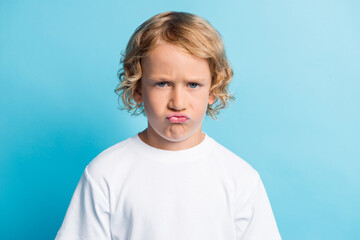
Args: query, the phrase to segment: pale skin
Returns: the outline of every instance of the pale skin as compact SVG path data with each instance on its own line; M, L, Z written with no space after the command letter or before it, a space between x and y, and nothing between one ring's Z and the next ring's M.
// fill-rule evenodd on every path
M163 42L154 49L146 57L142 59L142 71L141 86L133 97L137 103L143 103L145 112L148 120L148 128L139 134L140 139L149 145L156 148L173 151L187 149L195 146L201 143L204 137L202 130L202 125L208 104L213 104L216 98L210 93L211 81L211 75L209 65L207 60L187 53L183 50L175 45Z

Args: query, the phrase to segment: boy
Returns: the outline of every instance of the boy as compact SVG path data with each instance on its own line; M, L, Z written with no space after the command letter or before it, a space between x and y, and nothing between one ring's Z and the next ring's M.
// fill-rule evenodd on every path
M228 92L228 85L232 77L232 71L226 58L222 41L220 36L207 21L195 15L181 12L167 12L154 16L139 26L128 43L119 76L120 82L116 91L121 96L126 108L136 114L145 113L148 121L148 127L142 132L109 148L96 157L86 168L78 184L61 228L58 233L56 239L71 239L162 240L198 240L281 239L273 215L265 190L258 173L243 160L202 132L202 122L206 113L214 118L219 109L224 108L232 97Z

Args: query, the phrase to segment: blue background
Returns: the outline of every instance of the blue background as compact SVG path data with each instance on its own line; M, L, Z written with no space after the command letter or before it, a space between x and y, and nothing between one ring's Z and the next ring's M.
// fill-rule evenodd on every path
M0 239L53 239L61 224L75 187L86 165L104 149L137 133L147 127L144 116L132 117L125 111L118 110L117 97L113 91L117 83L116 73L119 67L120 54L136 27L154 14L168 10L187 11L197 14L210 21L223 37L228 57L235 72L231 88L237 100L220 115L221 121L205 118L204 131L247 161L259 171L265 185L283 239L360 239L360 131L359 127L360 57L360 2L355 0L315 0L193 1L94 1L2 0L0 4L0 127Z

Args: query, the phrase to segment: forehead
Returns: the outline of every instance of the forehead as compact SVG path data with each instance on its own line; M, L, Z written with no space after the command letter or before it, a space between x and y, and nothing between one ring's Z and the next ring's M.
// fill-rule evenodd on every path
M149 52L147 56L143 58L141 66L142 64L143 75L148 76L165 75L169 75L169 77L181 76L186 77L194 77L209 78L211 77L209 65L207 59L201 58L189 53L185 52L185 50L173 44L167 43L162 42L162 43L157 44L155 48Z

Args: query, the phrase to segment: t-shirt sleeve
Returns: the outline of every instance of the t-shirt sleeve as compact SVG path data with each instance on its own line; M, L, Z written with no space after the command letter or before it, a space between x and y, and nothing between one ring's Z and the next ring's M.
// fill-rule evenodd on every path
M86 168L77 186L72 198L61 227L56 236L56 240L85 240L111 239L110 228L110 219L109 202L108 198L99 186L90 176Z
M257 178L249 194L242 199L238 200L238 204L235 213L235 224L237 240L279 240L281 239L273 213L263 184L258 174L256 174Z

